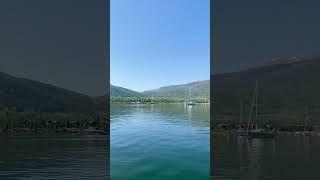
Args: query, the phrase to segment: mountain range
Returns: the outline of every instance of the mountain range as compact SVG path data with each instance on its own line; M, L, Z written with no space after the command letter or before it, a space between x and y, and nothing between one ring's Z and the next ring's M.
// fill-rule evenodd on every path
M295 118L304 118L305 109L308 109L315 116L320 116L320 115L317 109L320 103L320 84L318 78L320 74L320 58L304 59L291 58L289 59L279 59L275 60L271 63L238 72L221 74L211 75L213 90L214 111L218 114L240 115L241 98L244 104L245 112L249 115L253 94L257 82L258 102L258 111L261 116L264 114L284 114L288 117L291 116Z
M179 98L183 98L188 95L190 87L191 88L190 93L193 98L208 98L210 93L210 83L209 79L204 81L198 81L185 84L167 86L152 90L142 92L138 92L134 91L124 88L116 86L111 85L110 90L111 96L123 97L150 96L158 97Z
M244 114L248 114L251 104L254 90L257 82L258 86L258 104L259 114L266 114L279 113L303 117L306 109L310 109L315 117L320 106L320 84L318 78L320 74L320 58L304 59L290 58L292 59L276 59L270 63L237 72L211 75L212 96L214 105L212 106L217 114L240 115L240 102L243 101ZM27 79L15 77L4 73L0 73L0 109L7 108L14 108L18 110L23 110L44 111L48 112L57 111L77 111L81 112L101 110L105 110L107 103L106 96L102 97L92 97L51 85ZM192 97L204 97L208 98L210 93L210 81L206 80L179 85L168 86L153 90L142 92L137 92L124 88L111 85L110 90L110 95L119 97L146 96L184 98L191 87Z
M138 92L132 90L117 86L111 85L110 86L110 94L111 96L122 97L131 97L142 96L142 94Z
M95 98L68 90L55 86L48 84L35 81L27 79L15 77L5 73L0 73L0 109L9 108L9 109L14 108L18 111L32 111L55 112L92 112L98 110L105 110L105 104Z

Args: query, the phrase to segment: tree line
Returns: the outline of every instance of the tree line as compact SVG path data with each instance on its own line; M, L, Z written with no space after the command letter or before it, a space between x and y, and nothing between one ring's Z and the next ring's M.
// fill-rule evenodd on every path
M185 100L184 98L180 98L162 97L153 97L155 98L149 97L120 97L114 96L110 98L111 103L181 103L185 102ZM196 102L199 103L207 103L209 102L209 98L204 97L202 98L192 98L191 100Z
M76 113L78 112L62 113L56 112L56 113L24 111L26 112L19 112L12 110L4 109L0 111L0 131L11 129L23 129L27 128L33 131L41 130L52 131L60 130L64 128L76 128L82 130L92 127L101 129L106 130L108 125L108 120L107 122L108 117L106 113L101 112L89 113Z

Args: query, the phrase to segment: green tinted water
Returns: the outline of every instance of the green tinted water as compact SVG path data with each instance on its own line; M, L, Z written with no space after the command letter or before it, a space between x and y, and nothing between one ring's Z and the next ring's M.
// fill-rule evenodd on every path
M111 105L111 135L110 139L111 151L111 179L119 180L123 179L138 180L150 179L155 180L172 180L176 179L193 180L209 179L210 169L210 150L209 105L198 105L191 107L185 107L181 105L175 104L162 105L158 104L150 105Z

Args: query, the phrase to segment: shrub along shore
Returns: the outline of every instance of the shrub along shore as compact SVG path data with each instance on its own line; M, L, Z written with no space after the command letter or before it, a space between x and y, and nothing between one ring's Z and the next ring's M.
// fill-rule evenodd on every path
M0 134L15 134L38 133L68 133L91 134L106 134L108 127L108 118L106 113L99 112L93 113L75 113L55 112L19 112L6 110L2 110L0 113Z
M184 98L179 98L161 97L153 97L155 98L149 97L117 97L113 96L110 100L111 103L129 103L127 104L136 103L147 103L145 104L152 103L181 103L185 102L186 99ZM195 98L189 99L197 103L209 103L209 97L199 97Z

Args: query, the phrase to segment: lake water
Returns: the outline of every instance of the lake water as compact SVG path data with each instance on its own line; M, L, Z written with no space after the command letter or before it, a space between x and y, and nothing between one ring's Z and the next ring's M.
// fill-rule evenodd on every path
M172 180L176 179L193 180L205 180L210 179L210 150L209 105L200 105L185 107L179 104L173 104L135 105L125 105L113 104L111 107L111 137L110 135L111 155L110 163L111 171L111 179L122 180L120 179L141 180L147 179L158 180Z
M107 175L107 163L108 157L106 136L98 135L87 136L71 135L41 136L29 135L27 136L0 136L0 179L8 180L13 179L34 180L43 179L92 179L106 179Z
M286 136L282 136L274 140L272 139L249 139L242 137L221 135L217 135L213 140L213 150L212 154L214 166L213 164L214 179L221 180L319 180L320 178L319 170L320 156L320 137Z

